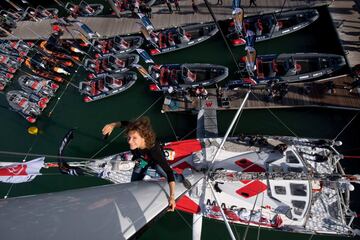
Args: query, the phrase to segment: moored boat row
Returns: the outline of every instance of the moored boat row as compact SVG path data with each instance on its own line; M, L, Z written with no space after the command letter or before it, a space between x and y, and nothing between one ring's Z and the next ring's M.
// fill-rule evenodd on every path
M24 57L28 54L31 43L28 44L20 41L14 41L0 40L0 91L4 90L6 86L10 83L14 75L21 66L24 61Z

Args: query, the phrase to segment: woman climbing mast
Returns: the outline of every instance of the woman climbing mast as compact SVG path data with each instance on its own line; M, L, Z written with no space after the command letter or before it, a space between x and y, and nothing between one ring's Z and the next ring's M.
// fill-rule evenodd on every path
M111 134L115 127L126 127L127 140L133 155L133 159L136 163L131 177L131 181L137 181L141 180L145 177L147 169L150 167L156 170L157 173L161 176L166 177L169 184L169 211L174 211L176 206L175 199L175 182L182 182L186 188L190 188L191 186L190 182L182 175L173 172L166 160L160 145L156 139L156 135L151 126L150 120L146 116L132 122L124 121L110 123L104 126L101 133L106 137Z

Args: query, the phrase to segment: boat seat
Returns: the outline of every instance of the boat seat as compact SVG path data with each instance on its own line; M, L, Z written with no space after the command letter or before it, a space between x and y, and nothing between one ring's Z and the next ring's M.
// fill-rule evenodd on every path
M122 48L128 49L130 47L130 43L129 43L123 39L121 38L120 44Z
M22 98L18 104L20 107L25 107L23 106L27 103L27 99L23 98Z
M91 81L90 86L91 87L90 94L94 96L94 94L95 96L98 92L96 88L96 82L95 81Z
M259 79L263 79L264 78L264 74L263 69L262 60L258 59L257 58L256 63L257 76Z
M111 88L115 88L120 87L123 85L123 80L119 78L109 77L111 76L107 76L103 79L105 80L105 85Z
M248 29L249 29L250 25L247 21L246 23L243 24L243 29L245 33Z
M196 80L196 73L192 73L189 69L187 72L187 80L191 82L197 81Z
M255 25L257 30L257 35L261 35L263 30L263 24L260 18L259 18L256 23Z
M8 59L6 56L0 55L1 59L0 57L0 63L6 63L6 62Z
M276 228L280 228L283 224L283 221L280 215L276 214L273 219L273 222L272 227Z
M96 83L97 83L97 86L100 91L103 91L104 89L104 84L105 86L104 81L103 79L99 79Z
M105 57L101 62L102 63L102 67L107 68L108 66L108 61Z
M166 35L162 33L160 33L159 36L159 41L158 39L159 45L160 48L165 48L167 47L166 42Z
M96 11L89 5L87 5L86 7L85 5L84 11L88 13L88 14L92 14Z
M120 12L123 11L124 11L124 1L115 0L114 3L116 7Z
M120 59L116 59L115 61L116 65L123 68L124 66L125 68L125 61Z
M272 62L272 67L274 72L278 72L279 70L278 71L278 66L275 59L273 59Z
M95 64L94 70L97 72L101 71L100 70L100 62L101 61L97 60L96 59Z
M278 30L284 27L282 26L284 25L282 21L278 20L276 23L275 28L275 30Z
M72 8L71 6L69 9L72 13L73 14L77 15L78 14L80 13L80 7L78 5L72 4Z
M120 79L114 79L113 82L113 84L115 84L119 86L122 86L123 85L123 81Z
M175 41L174 38L173 33L169 32L168 35L168 41L170 46L174 46L175 45Z
M37 89L39 83L35 81L34 81L32 85L31 86L32 89Z
M109 40L110 41L107 41L106 47L107 49L111 49L113 46L113 42Z
M167 85L169 85L168 81L169 71L167 68L161 68L160 73L160 77L159 81L162 86Z
M173 84L178 84L177 77L177 70L176 69L172 69L171 72L170 79Z

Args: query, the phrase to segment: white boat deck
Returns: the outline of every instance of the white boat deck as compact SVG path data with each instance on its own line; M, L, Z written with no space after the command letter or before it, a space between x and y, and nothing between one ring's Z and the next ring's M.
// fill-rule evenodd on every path
M339 207L340 204L338 200L338 196L335 190L327 187L323 187L322 191L319 195L314 197L315 201L312 203L310 216L306 224L306 229L317 232L331 232L339 234L347 234L350 230L345 223L342 222L341 211Z

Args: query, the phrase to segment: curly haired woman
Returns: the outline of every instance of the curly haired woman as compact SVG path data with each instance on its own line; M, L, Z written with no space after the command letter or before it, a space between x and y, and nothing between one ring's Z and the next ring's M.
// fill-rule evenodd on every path
M169 211L174 211L176 205L174 196L175 192L175 182L183 182L185 187L190 188L191 184L183 176L173 172L166 160L160 145L156 139L156 135L152 128L149 118L143 117L139 119L131 122L123 121L110 123L104 126L102 130L103 136L109 136L116 127L126 127L127 140L133 155L133 160L137 161L132 174L131 181L137 181L141 180L145 177L147 169L150 167L156 170L157 173L161 176L166 177L168 182L170 191L169 196Z

